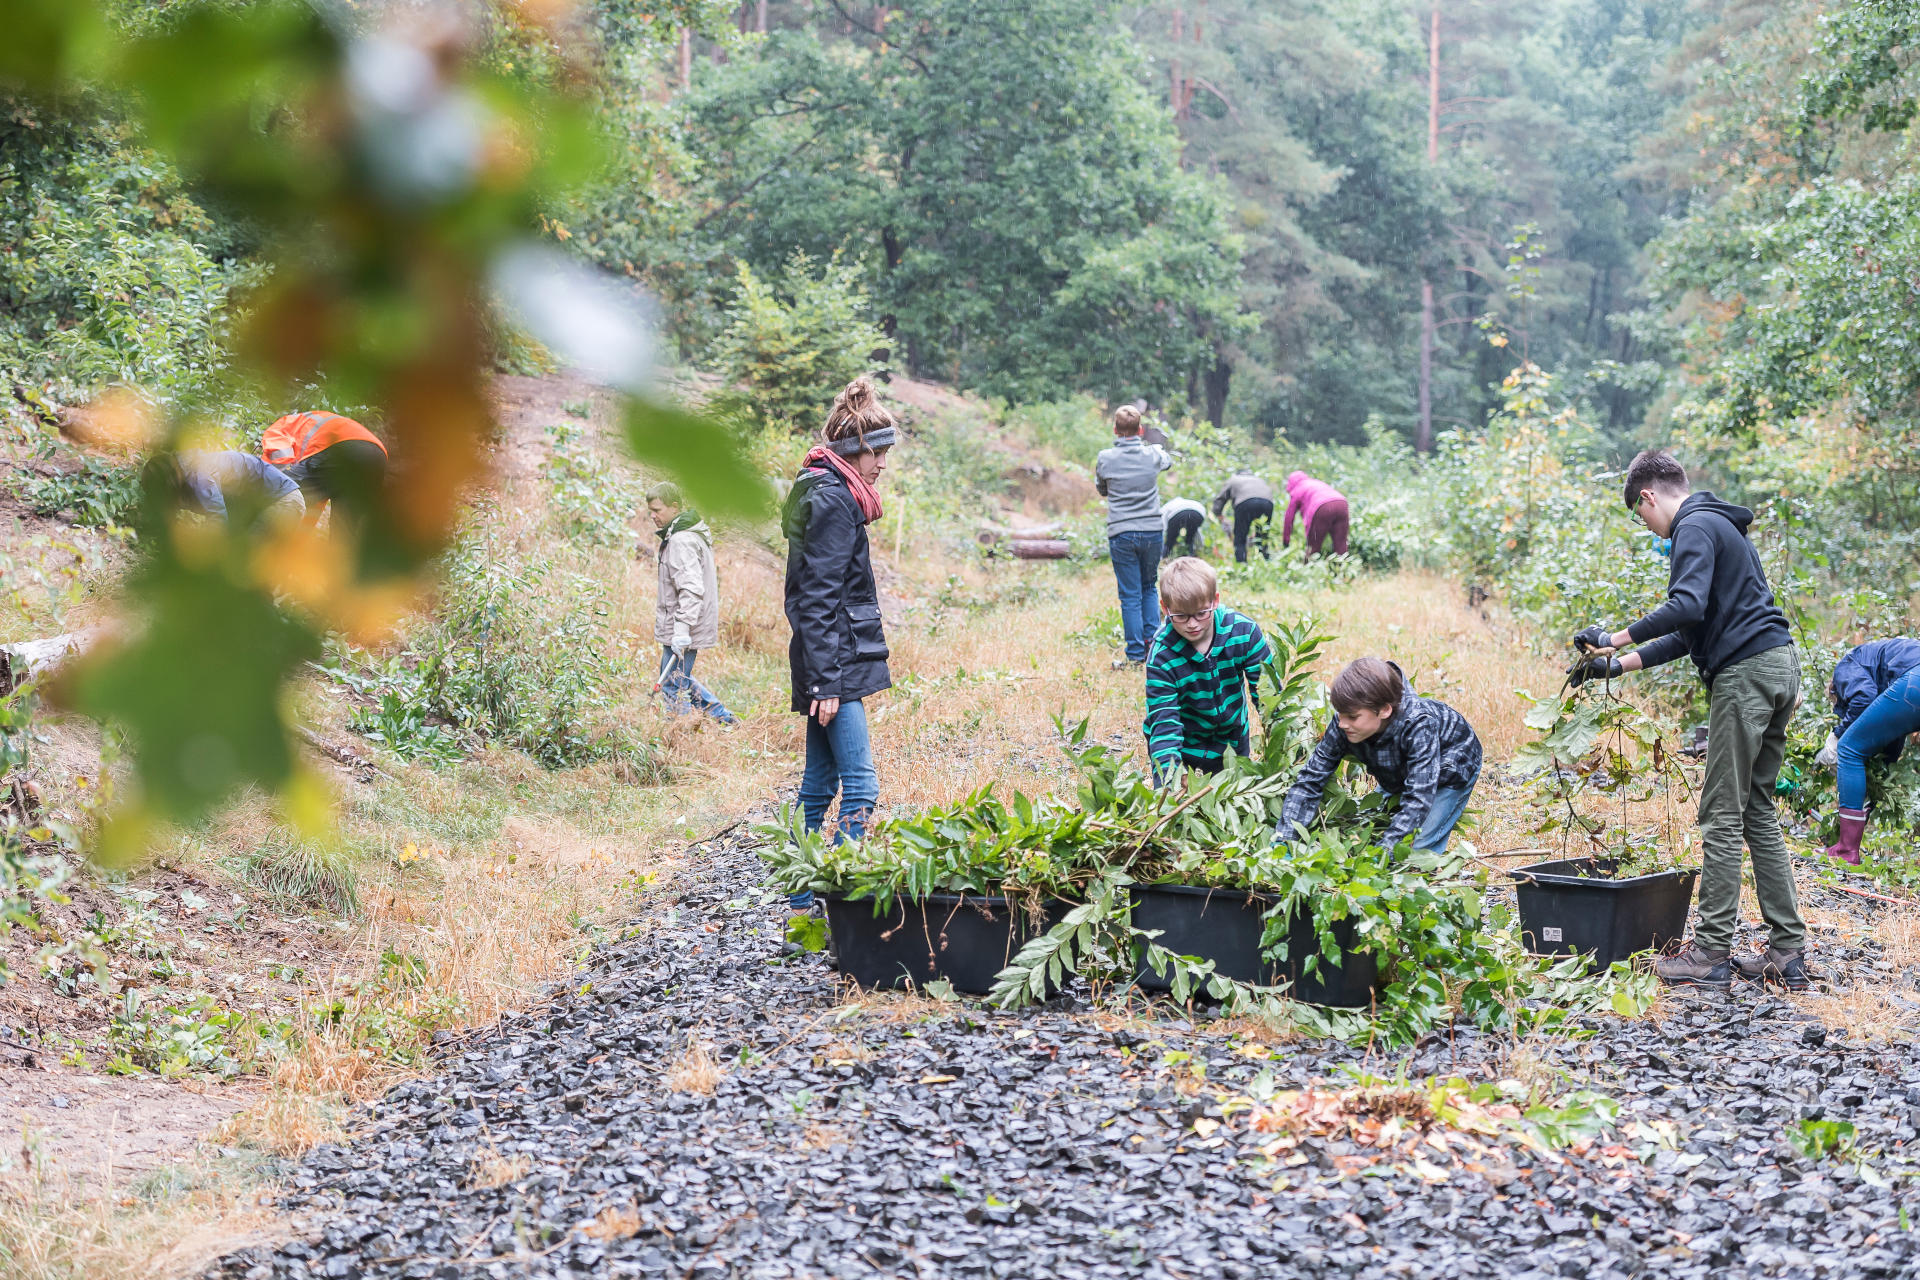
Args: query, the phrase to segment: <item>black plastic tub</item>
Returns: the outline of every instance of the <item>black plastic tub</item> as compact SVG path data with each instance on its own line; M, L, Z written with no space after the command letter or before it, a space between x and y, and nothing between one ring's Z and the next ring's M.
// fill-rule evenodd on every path
M866 989L922 988L934 980L945 980L958 992L984 995L1027 940L1062 920L1073 904L1060 901L1048 902L1043 919L1030 926L1024 907L1003 897L935 893L916 901L897 899L887 911L876 917L873 901L822 896L835 944L840 974Z
M1698 875L1697 869L1673 870L1621 879L1607 877L1608 865L1592 858L1551 861L1513 869L1523 942L1534 955L1591 954L1595 973L1615 963L1647 951L1661 952L1684 935L1687 915Z
M1132 923L1137 929L1161 931L1154 941L1175 954L1212 960L1219 975L1255 985L1291 984L1291 997L1310 1004L1350 1008L1370 1006L1380 983L1374 955L1353 951L1354 927L1351 920L1338 922L1333 933L1343 959L1337 968L1322 958L1311 975L1303 972L1305 957L1318 951L1311 918L1297 915L1289 922L1287 960L1278 964L1261 959L1262 914L1274 899L1243 891L1176 885L1135 885L1132 892ZM1146 991L1169 991L1171 978L1157 974L1143 956L1136 973L1136 984Z

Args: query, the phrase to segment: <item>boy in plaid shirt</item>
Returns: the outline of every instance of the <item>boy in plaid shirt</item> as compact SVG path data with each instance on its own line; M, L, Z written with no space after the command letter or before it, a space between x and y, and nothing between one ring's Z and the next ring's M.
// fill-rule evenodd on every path
M1146 671L1146 715L1143 727L1156 781L1167 783L1182 766L1208 773L1219 773L1229 748L1242 757L1249 753L1250 731L1247 695L1256 691L1260 672L1273 655L1261 628L1249 618L1220 604L1216 575L1209 565L1195 557L1182 557L1169 562L1160 574L1160 602L1165 621L1151 644Z

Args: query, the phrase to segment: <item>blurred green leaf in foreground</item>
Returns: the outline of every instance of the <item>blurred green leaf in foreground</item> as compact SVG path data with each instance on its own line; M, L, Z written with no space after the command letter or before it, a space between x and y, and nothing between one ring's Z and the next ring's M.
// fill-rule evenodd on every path
M248 784L278 792L293 817L311 821L324 809L290 745L284 687L329 628L363 638L392 624L417 596L420 575L453 533L466 497L484 478L493 418L485 378L492 352L485 317L498 301L555 354L628 397L624 418L637 455L670 471L710 516L758 512L766 489L720 431L651 392L652 325L642 299L541 241L543 204L592 174L600 151L583 91L594 63L567 5L398 10L380 21L307 3L189 4L129 32L96 0L0 0L0 95L45 111L115 109L206 198L252 221L272 250L264 283L236 304L229 377L294 410L319 386L342 403L372 405L392 462L382 494L352 529L259 531L198 528L171 510L172 495L146 494L142 564L129 579L125 624L66 673L53 692L68 705L121 727L131 741L135 786L105 833L108 856L136 853L155 820L192 820ZM486 19L515 23L552 53L554 75L514 78L478 57ZM169 448L206 429L188 410L134 411L133 439Z

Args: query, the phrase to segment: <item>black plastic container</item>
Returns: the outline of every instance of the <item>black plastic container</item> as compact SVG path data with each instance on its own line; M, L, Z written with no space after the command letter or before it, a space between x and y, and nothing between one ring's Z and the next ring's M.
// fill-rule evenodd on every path
M1350 919L1336 924L1334 934L1342 959L1338 968L1321 959L1311 974L1302 973L1306 956L1317 953L1317 941L1310 916L1297 915L1289 922L1287 961L1277 964L1261 959L1262 915L1274 899L1242 891L1178 885L1134 885L1132 892L1132 922L1135 928L1161 931L1155 942L1177 955L1190 955L1213 961L1218 975L1259 986L1291 983L1291 997L1310 1004L1340 1007L1369 1007L1380 982L1374 954L1354 952L1354 925ZM1170 979L1156 973L1143 957L1136 974L1136 984L1146 991L1164 992L1170 988Z
M890 909L876 917L872 900L824 897L828 923L834 939L840 973L866 989L920 988L935 980L947 980L958 993L986 994L1026 941L1060 921L1071 908L1070 902L1048 902L1043 920L1030 927L1024 907L1003 897L935 893L915 902L897 898Z
M1659 952L1684 935L1688 909L1698 875L1697 869L1666 871L1623 879L1607 878L1607 865L1595 859L1571 859L1545 862L1508 871L1515 882L1523 942L1537 955L1592 954L1594 972L1645 951Z

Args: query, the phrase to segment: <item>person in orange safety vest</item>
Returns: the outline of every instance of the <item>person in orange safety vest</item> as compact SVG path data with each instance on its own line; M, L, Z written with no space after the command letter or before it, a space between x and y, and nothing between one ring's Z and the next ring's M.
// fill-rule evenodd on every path
M344 517L357 521L369 514L385 481L388 459L386 447L371 431L350 418L322 411L308 411L284 415L267 428L262 441L261 458L280 468L299 485L307 504L309 519L316 519L323 504L337 503L336 522Z

